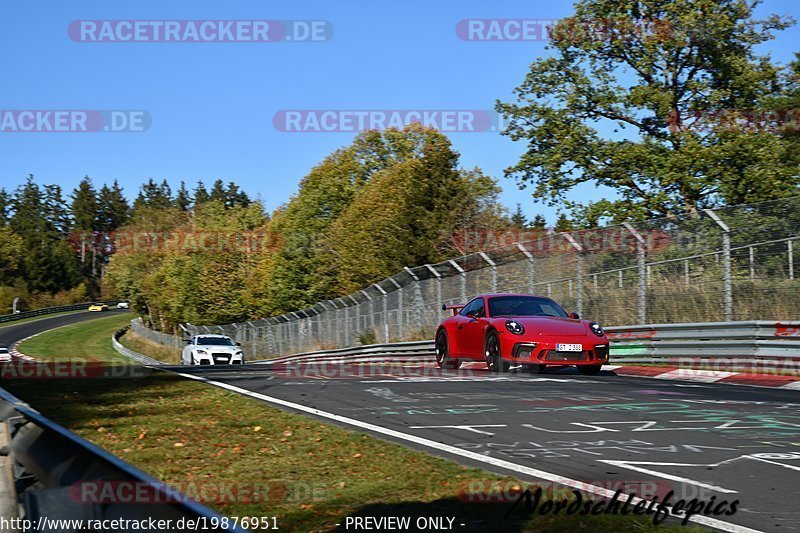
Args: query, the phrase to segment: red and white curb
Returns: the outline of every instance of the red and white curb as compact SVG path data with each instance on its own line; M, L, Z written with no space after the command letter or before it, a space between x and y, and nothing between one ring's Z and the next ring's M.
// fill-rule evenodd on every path
M674 380L707 383L718 383L767 387L800 390L800 376L772 374L708 370L672 367L637 366L627 365L623 366L605 365L603 370L613 370L617 375L643 377L667 380Z

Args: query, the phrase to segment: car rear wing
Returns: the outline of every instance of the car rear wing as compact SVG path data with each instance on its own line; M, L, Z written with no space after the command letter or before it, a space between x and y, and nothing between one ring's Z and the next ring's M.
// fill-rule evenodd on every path
M452 310L453 314L453 316L457 315L460 310L465 306L464 304L456 305L450 305L442 304L441 310L442 308L443 312L445 310Z

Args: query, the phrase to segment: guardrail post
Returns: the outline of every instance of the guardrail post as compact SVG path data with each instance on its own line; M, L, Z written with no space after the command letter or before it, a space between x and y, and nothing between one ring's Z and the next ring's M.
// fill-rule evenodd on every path
M393 278L391 277L387 279L397 288L398 296L398 334L400 339L404 339L404 328L403 305L403 287Z
M489 258L485 252L479 252L479 254L484 261L490 266L492 274L491 283L491 292L496 293L497 291L497 270L496 263Z
M372 285L382 294L383 306L384 337L384 342L387 343L389 342L389 334L388 311L388 295L386 291L378 284Z
M623 222L623 226L633 235L637 242L637 266L638 280L637 303L637 320L639 324L646 324L646 267L645 263L646 249L646 244L644 239L629 222Z
M733 321L732 285L730 247L730 229L712 209L705 209L704 212L719 226L723 233L723 297L724 317L725 321Z
M583 247L575 240L571 234L564 232L562 234L567 240L576 250L576 304L578 315L583 315Z
M527 290L529 294L533 294L534 290L535 278L535 272L534 257L532 253L526 249L522 243L516 243L516 247L518 248L520 252L524 254L528 261L528 269Z
M459 272L460 278L461 303L464 304L467 302L466 285L466 272L458 263L453 260L448 260L448 262L455 270Z

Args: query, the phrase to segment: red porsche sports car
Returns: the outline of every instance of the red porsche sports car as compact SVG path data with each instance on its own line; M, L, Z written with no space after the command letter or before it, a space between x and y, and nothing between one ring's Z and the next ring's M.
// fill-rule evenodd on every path
M459 368L463 361L485 361L491 372L506 372L511 365L523 365L535 373L549 366L576 366L582 374L595 374L608 362L609 342L602 328L598 323L580 319L576 314L568 314L551 298L522 294L486 294L477 296L465 305L442 306L442 310L451 309L454 315L442 321L437 330L435 345L438 366L442 368Z

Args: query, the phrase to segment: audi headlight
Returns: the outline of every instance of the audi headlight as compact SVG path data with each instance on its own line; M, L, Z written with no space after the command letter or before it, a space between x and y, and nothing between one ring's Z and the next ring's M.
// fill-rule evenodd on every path
M204 355L208 353L206 350L202 349L198 349L197 348L196 353L200 354L204 354Z
M505 324L507 330L511 333L515 335L522 335L525 331L523 325L516 321L512 320L508 320Z
M595 322L590 322L589 326L592 332L596 335L600 337L604 336L604 331L600 324Z

